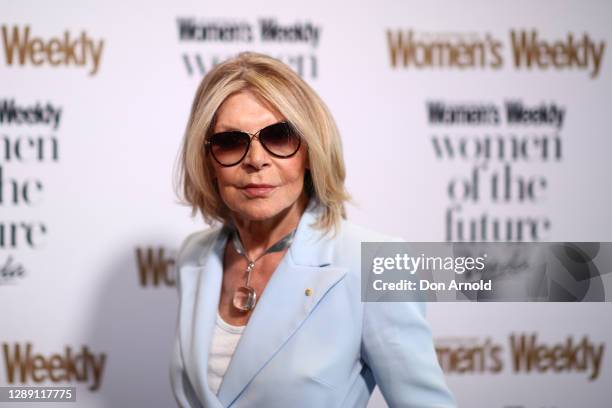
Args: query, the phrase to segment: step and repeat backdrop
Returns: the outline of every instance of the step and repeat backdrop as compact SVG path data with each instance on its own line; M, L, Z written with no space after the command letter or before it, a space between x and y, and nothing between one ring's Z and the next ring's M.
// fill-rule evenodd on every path
M367 227L413 241L612 241L612 149L611 3L603 1L428 2L424 1L306 2L291 4L279 0L222 2L182 1L137 1L128 3L4 1L0 10L0 385L51 385L76 387L78 407L174 407L168 368L177 315L174 257L183 237L207 226L178 203L172 189L173 169L195 89L203 75L217 63L246 49L264 52L285 61L310 83L328 104L341 130L348 174L347 185L354 198L348 218ZM461 407L533 408L608 407L612 398L612 305L604 303L532 303L462 304L430 304L428 315L447 380ZM376 391L369 406L386 407L383 397Z

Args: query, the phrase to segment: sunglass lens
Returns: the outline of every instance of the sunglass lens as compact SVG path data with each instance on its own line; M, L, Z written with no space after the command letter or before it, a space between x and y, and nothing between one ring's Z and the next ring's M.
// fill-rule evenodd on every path
M288 157L296 153L300 146L300 137L291 127L288 123L283 122L272 125L261 130L259 137L261 142L268 151L275 155L282 157Z
M247 150L250 139L248 135L242 132L233 131L231 132L224 132L216 134L211 137L211 149L212 153L218 162L224 165L231 165L240 161L243 157Z

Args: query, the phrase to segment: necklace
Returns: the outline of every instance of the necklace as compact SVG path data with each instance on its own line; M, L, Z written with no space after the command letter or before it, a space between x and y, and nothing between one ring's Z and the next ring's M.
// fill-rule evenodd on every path
M267 250L255 259L251 260L248 256L241 241L237 230L234 230L232 238L232 244L237 253L244 257L247 262L246 275L246 282L244 286L239 286L235 291L233 297L233 304L239 311L247 312L254 309L257 299L257 294L254 288L250 286L251 275L253 271L256 262L265 255L269 253L282 251L290 246L294 237L296 230L289 233L267 249Z

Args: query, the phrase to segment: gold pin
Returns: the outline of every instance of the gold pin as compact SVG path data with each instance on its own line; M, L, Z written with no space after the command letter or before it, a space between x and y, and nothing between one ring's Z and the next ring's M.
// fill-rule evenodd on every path
M307 296L311 296L313 291L312 290L311 288L306 288L305 291L305 295Z

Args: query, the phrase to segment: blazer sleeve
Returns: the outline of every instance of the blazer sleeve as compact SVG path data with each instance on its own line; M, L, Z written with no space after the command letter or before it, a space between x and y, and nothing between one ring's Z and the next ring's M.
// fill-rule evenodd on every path
M364 304L362 350L362 358L372 372L376 382L389 406L393 408L398 407L456 407L456 403L445 382L443 373L438 363L430 328L425 318L425 302L372 302Z

